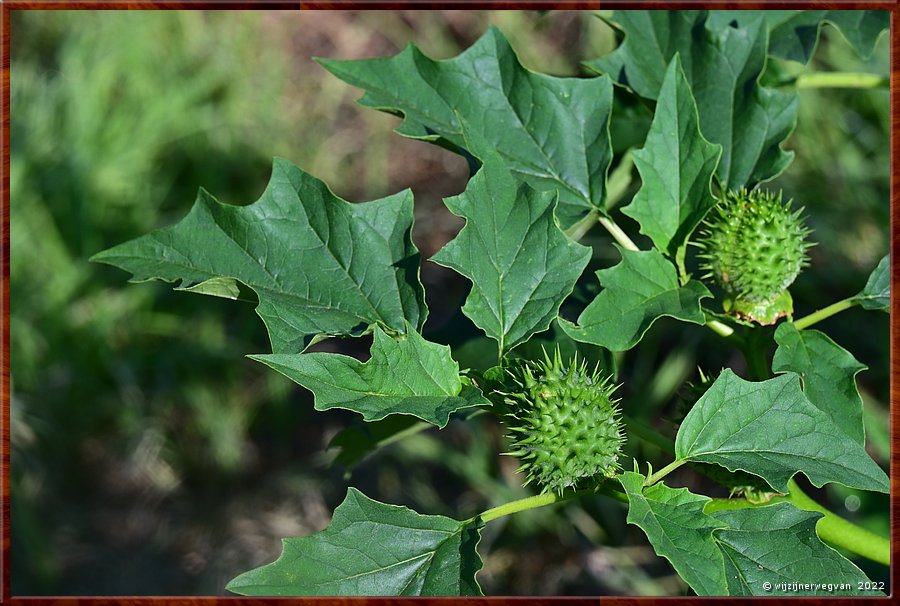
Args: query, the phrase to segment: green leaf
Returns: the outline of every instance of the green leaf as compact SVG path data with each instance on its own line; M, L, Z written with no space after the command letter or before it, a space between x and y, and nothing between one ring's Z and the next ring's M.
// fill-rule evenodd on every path
M614 267L597 271L597 276L604 288L581 314L576 325L564 320L559 323L568 335L576 340L602 346L614 351L624 351L636 345L654 322L660 317L667 316L697 324L705 324L705 316L700 306L701 299L713 296L702 283L692 280L683 286L679 285L675 267L657 251L632 251L621 249L622 261Z
M354 488L349 488L346 498L336 510L328 528L312 536L283 539L283 553L276 561L238 576L227 585L228 590L242 595L265 596L442 596L482 595L474 575L483 565L476 551L483 523L461 522L446 517L421 515L405 507L384 504L370 499Z
M835 26L862 57L866 58L872 54L880 33L889 27L889 11L866 10L715 10L710 12L709 23L711 28L715 29L727 26L730 22L736 22L740 26L761 17L765 20L769 33L769 47L768 52L770 56L793 60L806 64L815 52L822 24L828 22Z
M715 30L727 27L733 22L741 27L760 18L765 21L769 34L768 55L807 63L814 52L817 45L821 23L828 11L821 10L714 10L709 13L708 27Z
M455 270L470 279L474 285L461 311L498 343L501 354L526 341L535 333L546 330L557 315L562 301L570 294L591 256L590 249L571 241L561 230L554 216L555 196L549 192L538 192L525 183L518 183L497 154L482 153L484 166L471 180L465 192L445 200L446 206L456 215L466 219L466 224L456 238L439 251L431 260Z
M522 67L506 39L497 28L490 28L473 46L457 57L446 61L432 61L411 44L395 57L351 61L319 60L322 65L337 77L366 91L359 104L403 116L405 120L397 132L405 136L465 147L461 124L454 112L483 135L502 156L516 176L539 190L559 191L560 201L557 213L563 226L567 228L592 209L603 211L606 197L606 173L612 157L608 128L612 102L612 84L608 78L559 78L531 72Z
M864 289L853 298L863 308L869 310L879 310L889 313L890 305L890 254L883 257L871 274Z
M641 187L630 204L622 209L623 213L637 220L641 226L641 232L650 237L660 251L674 257L706 214L716 203L709 189L721 151L721 146L709 143L700 133L696 105L677 54L669 65L660 93L652 125L643 148L634 153L634 160L642 179Z
M268 186L258 201L245 208L222 204L202 189L191 211L181 222L96 254L91 260L117 266L134 274L133 281L160 279L172 282L180 280L182 287L220 296L236 296L235 281L241 281L255 291L260 301L256 310L267 326L273 350L279 353L299 352L325 335L362 335L375 323L402 334L408 325L421 326L427 317L423 288L418 277L420 256L411 239L413 200L409 190L365 204L351 204L335 196L324 183L284 160L276 159Z
M698 595L728 595L728 589L723 556L713 539L713 531L726 525L722 522L702 511L711 498L693 494L685 488L673 489L660 483L644 488L645 476L634 472L624 472L618 476L630 503L626 521L641 528L647 536L656 553L670 561L677 572Z
M884 10L829 10L825 19L836 27L859 54L865 59L872 55L881 32L889 30L890 25L890 11Z
M706 11L616 11L611 20L626 33L624 41L613 53L587 63L588 67L610 75L614 80L646 98L658 99L669 61L678 53L699 110L700 128L705 139L724 146L717 174L725 189L735 189L770 180L782 172L793 160L793 152L782 151L779 146L790 134L796 123L797 95L759 86L758 80L766 65L767 30L761 17L736 28L727 26L710 29Z
M793 371L801 376L803 384L803 391L813 405L828 414L835 426L843 430L846 435L861 445L865 444L863 421L863 403L856 386L855 375L867 367L856 360L851 353L839 346L824 333L814 330L798 330L792 323L786 322L779 325L775 333L775 340L778 345L772 363L772 370L776 372Z
M316 410L324 411L333 408L342 408L360 413L366 421L376 421L393 414L411 415L440 427L447 425L451 413L460 409L489 403L478 389L461 381L458 366L451 356L449 347L428 342L415 331L410 331L398 342L376 326L370 361L363 363L346 355L323 353L254 355L248 356L267 365L313 392Z
M830 481L861 489L889 492L889 478L868 455L862 445L848 438L845 432L832 421L828 414L814 406L801 391L798 375L792 372L763 382L749 382L740 378L729 369L725 369L687 415L679 429L675 443L676 458L683 460L718 464L732 471L742 470L763 478L778 492L787 493L787 482L798 471L803 472L815 486L820 487Z
M713 535L725 558L729 590L729 595L786 596L819 595L825 596L858 595L858 583L870 581L862 571L836 551L823 543L816 534L816 523L824 514L801 510L788 503L778 503L770 506L716 512L710 515L725 526L714 531ZM798 583L812 586L808 588L789 588ZM765 583L770 583L770 590L765 589Z

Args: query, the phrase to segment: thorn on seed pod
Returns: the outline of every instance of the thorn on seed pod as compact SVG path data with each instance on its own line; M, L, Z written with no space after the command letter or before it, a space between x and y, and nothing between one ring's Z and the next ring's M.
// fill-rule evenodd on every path
M811 231L804 225L803 208L792 209L792 201L783 202L781 193L741 190L729 192L705 222L698 245L702 252L698 255L703 261L702 269L725 291L726 311L741 318L751 320L761 324L774 324L779 318L791 315L793 311L792 300L788 288L808 263L807 251L813 244L806 240Z
M518 471L526 475L525 485L534 482L541 487L542 492L563 492L591 479L595 481L614 476L620 468L618 460L624 438L617 401L611 398L617 387L595 367L593 371L588 370L587 363L576 356L565 364L558 348L552 357L545 352L544 361L516 361L508 371L504 421L509 430L508 437L513 443L508 454L518 457L522 464Z

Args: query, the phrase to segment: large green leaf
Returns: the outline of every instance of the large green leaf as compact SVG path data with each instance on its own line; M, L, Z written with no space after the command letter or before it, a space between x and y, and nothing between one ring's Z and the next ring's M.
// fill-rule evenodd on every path
M838 345L825 334L815 330L798 330L791 322L781 323L775 333L775 340L778 344L772 363L772 370L776 372L791 371L800 375L803 383L803 390L809 401L829 416L836 427L842 429L847 436L861 444L865 443L863 421L863 403L856 386L855 375L867 367L856 360L852 354Z
M788 503L779 503L769 506L716 512L710 515L725 526L714 531L713 536L725 559L729 591L729 595L786 596L819 595L825 596L860 595L857 583L870 581L862 571L836 551L823 543L816 534L816 522L824 515L816 512L803 511Z
M870 310L880 310L889 313L890 305L890 255L885 255L880 261L871 274L864 289L853 298L862 308Z
M570 226L592 209L604 210L606 191L606 174L612 155L608 131L608 125L612 102L612 84L608 78L559 78L531 72L522 67L510 46L499 30L491 27L473 46L457 57L446 61L432 61L411 44L395 57L350 61L318 60L326 69L343 80L366 91L359 103L384 111L402 114L405 120L397 132L410 137L449 143L458 148L465 148L460 118L480 132L502 156L518 177L537 189L559 191L560 203L557 212L564 227Z
M239 280L254 290L259 298L257 312L266 324L274 352L300 352L317 339L329 335L360 335L377 323L398 333L406 332L408 324L421 327L427 314L423 288L418 277L420 256L411 239L413 200L410 190L365 204L351 204L335 196L325 184L285 160L275 159L270 182L259 200L248 207L223 205L202 189L190 213L176 224L96 254L91 260L114 265L134 274L134 282L155 279L181 281L182 287L208 294L233 297Z
M735 22L739 28L762 17L766 24L769 34L768 54L775 57L794 60L806 63L813 54L817 44L822 20L829 11L821 10L712 10L709 15L708 24L710 28L715 30L724 28Z
M696 106L677 54L669 65L659 96L653 121L643 148L634 153L634 161L642 179L641 187L630 204L621 210L641 224L641 232L650 237L659 250L674 257L686 243L689 236L716 202L710 191L711 182L721 151L721 146L709 143L700 133Z
M834 25L843 35L846 39L863 58L867 58L872 54L881 33L890 29L890 11L886 10L830 10L824 19Z
M430 260L454 269L471 280L473 286L462 311L490 337L497 340L502 353L529 339L534 333L546 330L555 317L564 298L570 293L591 257L590 249L571 241L561 230L554 216L555 197L553 193L536 191L526 183L518 183L497 154L480 149L484 165L472 179L464 193L444 200L451 212L466 219L466 224L456 237Z
M410 331L400 340L393 339L376 326L369 362L362 363L352 357L333 353L277 354L248 356L271 367L314 393L316 410L343 408L361 413L366 421L376 421L393 414L411 415L440 427L446 426L452 411L488 403L479 390L460 379L458 366L451 356L449 347L428 342L415 331Z
M227 585L227 590L244 595L265 596L443 596L482 595L474 576L483 564L476 551L482 525L477 522L462 522L441 516L421 515L405 507L387 505L370 499L354 488L350 488L344 501L336 510L328 528L312 536L283 539L283 553L276 561L238 576Z
M614 351L624 351L637 344L656 319L666 316L697 324L704 324L706 320L700 305L701 299L713 296L704 285L693 280L680 287L675 267L657 251L632 251L621 249L622 261L614 267L598 271L597 276L604 288L579 316L577 326L565 320L559 321L562 328L575 340L602 346Z
M629 503L627 522L638 526L643 530L657 554L669 560L678 573L698 595L728 595L728 589L723 556L713 539L713 530L724 527L724 523L703 512L704 506L712 499L691 493L686 488L672 489L660 483L644 488L645 476L634 472L624 472L618 477L625 490Z
M765 20L769 33L769 55L781 58L807 63L814 53L822 24L829 22L837 28L860 55L865 58L872 54L880 33L889 28L890 12L882 10L715 10L710 12L709 23L712 28L724 27L733 22L741 26L760 17Z
M779 492L787 492L787 482L797 471L802 471L816 487L835 482L861 489L889 492L889 478L868 455L862 445L852 439L832 421L829 415L812 404L801 391L799 376L791 372L763 382L749 382L740 378L729 369L725 369L687 415L679 429L675 445L676 457L681 460L720 464L732 471L740 469L761 477Z
M739 27L721 26L711 30L706 11L616 11L611 20L626 33L623 43L611 54L587 63L592 69L611 75L614 80L646 98L658 99L669 61L678 53L698 107L701 131L706 139L724 146L716 174L727 189L734 189L769 180L781 173L793 159L793 152L785 152L779 147L796 125L797 95L759 86L758 80L766 65L767 31L765 22L759 17Z

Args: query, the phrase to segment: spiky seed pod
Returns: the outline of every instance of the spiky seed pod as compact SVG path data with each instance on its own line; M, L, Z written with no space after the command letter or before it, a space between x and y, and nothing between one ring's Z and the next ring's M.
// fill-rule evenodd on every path
M561 492L590 478L599 479L614 476L619 468L617 462L624 439L616 400L610 399L616 387L595 368L593 372L588 371L586 362L573 358L569 364L564 364L558 348L552 359L545 352L545 360L540 362L518 361L508 371L507 391L503 392L504 420L509 430L508 436L513 443L509 454L517 457L523 463L518 471L527 475L526 484L536 482L543 492Z
M764 324L773 324L779 317L792 315L792 301L788 288L808 262L807 249L813 245L806 240L810 230L804 226L803 209L791 209L792 202L783 203L781 193L742 190L729 192L707 221L698 243L702 250L703 268L708 271L706 278L712 277L726 292L725 310L737 316Z

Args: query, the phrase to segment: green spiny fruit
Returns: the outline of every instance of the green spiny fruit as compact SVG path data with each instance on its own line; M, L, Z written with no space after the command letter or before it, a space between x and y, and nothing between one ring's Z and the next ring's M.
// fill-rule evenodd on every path
M573 358L569 364L564 364L558 348L552 360L546 353L544 362L517 361L508 370L507 390L502 395L506 422L513 445L509 454L518 457L522 463L518 471L527 474L526 485L534 481L546 492L562 493L566 488L574 487L584 480L613 477L619 468L617 461L624 439L616 401L610 398L616 388L608 377L603 377L597 368L589 372L585 361Z
M791 297L788 288L808 262L807 250L812 244L806 240L810 230L804 226L803 209L793 210L790 201L783 203L781 193L740 190L727 193L725 200L716 207L716 211L706 223L698 245L704 250L700 255L709 274L703 277L712 277L726 292L725 310L737 316L764 324L773 324L781 317L790 316L793 310Z

